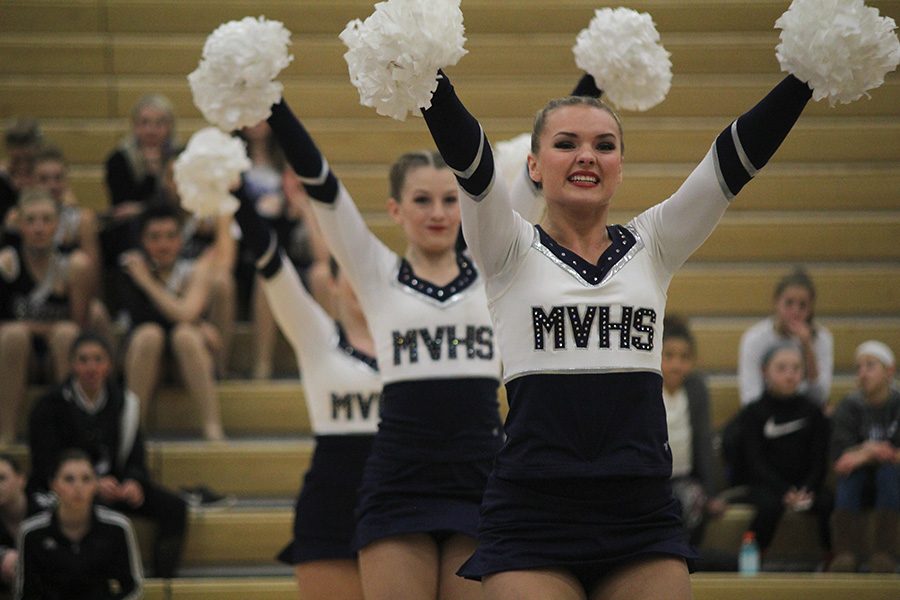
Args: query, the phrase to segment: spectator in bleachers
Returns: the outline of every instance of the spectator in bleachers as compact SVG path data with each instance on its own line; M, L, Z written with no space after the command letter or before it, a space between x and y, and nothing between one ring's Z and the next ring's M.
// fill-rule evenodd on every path
M132 130L106 160L106 180L114 220L137 216L146 205L153 202L159 193L164 166L168 157L176 151L174 110L170 101L164 96L157 94L148 94L139 99L131 111Z
M81 250L88 258L92 266L91 273L92 295L96 296L99 280L99 273L101 262L97 217L93 210L80 206L69 184L67 163L62 150L55 146L48 145L41 148L36 154L34 160L34 177L35 185L51 194L59 207L59 223L53 240L61 253L68 254L77 249ZM93 297L89 306L88 327L112 340L112 329L108 310L100 297Z
M29 422L29 441L32 465L29 487L31 495L46 493L54 465L65 449L77 448L85 452L90 459L99 478L98 502L129 516L147 518L156 525L153 555L154 576L168 578L174 577L180 561L187 520L187 505L182 498L152 481L146 462L146 455L140 423L140 401L133 392L121 388L115 383L111 350L104 338L88 332L80 335L73 344L70 353L72 376L63 384L44 395L32 410Z
M94 211L80 205L69 184L68 165L62 150L56 146L48 145L40 149L34 156L34 184L50 193L60 208L60 217L55 239L57 247L65 253L77 248L85 252L95 265L100 265L100 255L96 215Z
M738 362L738 378L741 404L746 405L760 397L764 390L763 376L759 368L763 356L773 345L789 339L801 349L806 371L799 389L822 408L827 404L833 376L833 337L829 330L814 321L815 288L812 280L805 270L799 268L781 279L776 286L773 298L775 314L757 323L744 332L740 342Z
M79 250L65 256L55 248L54 237L59 218L58 207L52 196L43 190L31 189L22 194L18 206L21 243L0 248L0 383L0 445L14 441L20 407L24 399L32 355L40 358L40 371L49 371L56 381L62 381L68 373L68 347L86 322L91 298L91 267L88 257Z
M299 184L291 185L291 180L297 177L286 166L284 156L267 122L263 121L254 126L244 128L236 134L245 141L252 166L243 176L244 192L255 204L257 213L262 216L276 233L279 243L306 283L306 272L315 259L327 261L327 251L315 257L310 248L308 233L302 211L298 206L297 195L306 196ZM255 361L252 367L252 376L257 379L268 379L273 373L273 357L277 331L271 309L262 290L260 277L256 275L252 252L242 240L238 268L239 285L250 293L247 302L253 326L254 351Z
M18 544L20 552L16 586L16 600L52 599L85 600L129 599L142 597L143 578L140 555L130 521L121 514L94 504L100 485L89 456L79 449L68 449L60 455L52 476L51 487L59 501L55 509L32 516L22 524Z
M703 377L694 370L696 358L696 346L695 339L686 322L679 317L667 315L664 322L661 369L663 377L663 398L665 403L669 445L672 453L672 485L675 496L681 504L683 521L692 544L700 545L707 520L722 514L727 507L727 503L717 497L713 466L714 457L710 419L709 393Z
M26 481L26 476L18 460L7 454L0 454L0 598L6 592L11 592L15 579L16 567L18 560L18 554L16 543L20 526L24 519L38 510L25 493Z
M12 121L6 129L4 136L4 142L6 158L4 162L0 167L0 224L9 225L7 219L11 216L9 211L15 208L20 192L31 186L33 182L33 164L34 154L42 144L43 138L39 123L33 118L20 118Z
M165 167L160 200L162 205L176 209L183 224L181 229L182 245L180 258L192 261L200 259L209 261L210 267L210 293L208 319L218 330L221 343L216 347L215 358L216 374L221 377L226 376L237 311L237 288L234 274L237 252L237 241L240 237L240 231L231 215L222 215L215 217L198 217L184 210L174 177L174 165L177 155L172 155Z
M182 244L181 227L177 212L170 207L160 206L145 211L141 219L140 232L140 249L127 252L122 259L127 285L123 292L125 307L130 316L130 329L126 343L125 376L127 385L141 400L144 417L159 379L165 357L171 353L192 398L197 404L201 415L203 436L209 440L224 440L214 376L214 355L222 340L216 327L203 318L209 306L213 255L207 254L196 260L180 258Z
M168 158L176 152L174 111L171 102L164 96L157 94L149 94L140 98L131 110L131 131L108 157L105 164L105 178L110 204L110 209L100 236L104 263L108 274L104 282L107 302L115 315L121 311L121 299L117 293L122 281L118 276L119 258L126 251L138 245L138 217L145 208L158 202L164 166Z
M740 422L739 447L742 468L746 470L738 479L749 487L746 499L757 510L749 529L755 533L761 552L765 551L773 539L777 526L785 511L810 512L818 517L820 544L827 551L830 546L829 518L833 499L824 484L827 467L829 424L819 405L800 390L804 378L803 353L792 341L782 341L769 349L763 356L762 367L765 389L760 398L743 409L736 418Z
M831 565L832 571L855 571L860 561L864 534L868 529L863 511L868 507L874 507L875 535L869 566L872 572L891 572L895 571L900 513L900 392L893 385L896 358L890 348L882 342L871 340L860 345L856 350L858 389L843 399L834 413L831 449L834 470L837 477L835 510L832 520L835 557Z

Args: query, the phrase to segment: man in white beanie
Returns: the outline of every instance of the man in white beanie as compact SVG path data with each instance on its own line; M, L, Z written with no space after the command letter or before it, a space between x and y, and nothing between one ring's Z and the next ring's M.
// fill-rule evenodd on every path
M875 520L875 533L869 565L871 572L893 572L896 568L896 556L900 510L900 392L892 385L895 372L895 357L890 348L882 342L871 340L860 345L856 351L858 389L842 400L834 414L831 449L834 470L837 477L835 507L832 522L833 545L835 556L831 566L831 571L855 571L859 563L864 533L868 531L863 511L870 506Z

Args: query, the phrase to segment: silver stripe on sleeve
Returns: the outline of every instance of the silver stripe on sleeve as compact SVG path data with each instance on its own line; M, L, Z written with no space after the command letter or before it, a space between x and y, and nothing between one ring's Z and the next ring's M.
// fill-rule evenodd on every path
M735 120L730 127L731 136L739 159L748 174L752 179L755 175L760 171L754 167L743 148L738 135L737 126L737 120Z
M299 180L305 185L311 185L315 186L324 184L330 171L330 167L324 156L321 157L322 163L322 168L320 173L317 177L311 178L298 176Z
M257 269L262 269L267 265L277 251L277 239L270 231L270 243L265 253L256 261L255 265Z
M480 136L479 147L475 157L472 163L466 170L462 171L450 168L457 176L468 180L475 172L480 164L483 155L485 140L485 136L480 124L479 123Z

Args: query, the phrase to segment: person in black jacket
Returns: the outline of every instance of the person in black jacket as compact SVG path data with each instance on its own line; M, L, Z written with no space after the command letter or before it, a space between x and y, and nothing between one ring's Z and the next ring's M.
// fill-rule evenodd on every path
M41 510L28 497L25 492L26 476L19 461L11 455L0 453L0 598L7 598L4 594L10 591L15 580L18 557L16 542L21 523L29 516Z
M143 578L140 555L130 521L119 513L93 503L100 486L89 456L79 449L68 449L60 454L51 485L59 501L55 509L34 515L22 523L18 541L20 552L16 583L16 600L128 600L142 597Z
M748 499L757 509L749 530L754 531L761 551L765 551L772 541L778 523L786 510L798 512L810 511L818 516L820 542L826 550L830 547L829 518L833 500L824 485L829 438L829 424L819 405L798 391L804 376L802 352L793 344L783 343L774 346L765 353L762 364L766 388L762 396L744 409L740 415L740 451L747 471L742 479L749 487Z
M110 377L112 362L110 350L105 339L86 331L74 341L70 354L72 376L64 383L41 398L32 411L29 422L29 438L32 466L28 489L32 495L47 491L55 463L64 449L79 448L89 456L99 478L97 498L101 503L126 514L150 519L157 525L153 554L154 576L168 578L174 576L180 561L186 525L187 505L181 497L159 486L151 480L146 463L144 443L139 425L140 416L139 399L132 393L118 387Z

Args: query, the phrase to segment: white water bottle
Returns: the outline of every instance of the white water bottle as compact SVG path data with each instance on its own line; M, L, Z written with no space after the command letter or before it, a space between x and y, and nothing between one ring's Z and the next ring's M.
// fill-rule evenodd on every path
M754 575L758 573L760 568L760 558L759 549L756 540L755 532L751 531L747 531L743 535L738 558L738 569L740 574L745 575Z

